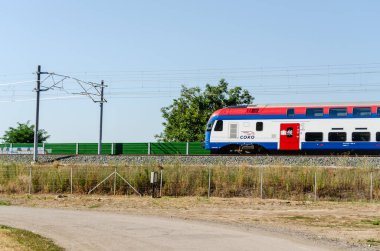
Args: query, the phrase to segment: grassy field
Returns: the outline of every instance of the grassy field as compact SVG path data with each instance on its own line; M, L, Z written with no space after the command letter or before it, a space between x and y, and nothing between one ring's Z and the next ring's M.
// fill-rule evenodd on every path
M0 224L0 246L1 250L8 251L51 251L60 251L64 249L54 244L54 242L37 234L27 231L6 226Z
M368 201L370 197L370 177L372 172L373 182L372 197L377 201L380 197L380 170L363 166L362 168L335 168L300 166L288 167L279 165L275 166L261 167L242 165L233 167L221 165L203 166L185 166L178 163L170 165L163 166L163 181L162 194L166 196L207 196L208 192L209 174L211 174L210 192L211 196L222 197L261 197L261 184L262 187L263 198L303 200L314 200L315 180L316 174L317 194L319 200L329 200ZM30 187L32 193L70 193L72 188L74 194L85 194L106 178L115 170L143 195L151 194L151 185L149 181L150 171L160 172L161 168L157 164L145 165L109 165L105 166L99 165L67 165L63 166L56 163L45 165L28 165L12 163L0 163L0 193L27 193ZM125 194L129 195L134 193L133 189L120 178L116 178L116 191L114 191L114 176L113 175L93 192L99 194ZM30 184L30 170L32 175Z

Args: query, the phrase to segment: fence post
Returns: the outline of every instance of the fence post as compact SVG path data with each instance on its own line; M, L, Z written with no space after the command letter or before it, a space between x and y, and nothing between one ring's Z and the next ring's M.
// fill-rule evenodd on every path
M10 149L9 147L10 153L11 155L13 152L13 145L14 144L10 143Z
M114 143L111 143L111 155L114 155Z
M260 170L260 198L263 199L263 172L261 167Z
M45 143L44 142L42 147L43 149L43 154L45 154Z
M189 155L189 142L186 142L186 155Z
M114 195L116 195L116 186L117 174L117 170L115 167L114 176Z
M76 143L76 155L80 154L79 153L79 143Z
M163 178L163 169L161 169L160 172L160 197L162 197L162 192Z
M32 166L30 166L29 169L29 185L28 190L29 196L31 194L32 180Z
M374 201L373 200L373 172L371 172L370 175L370 202Z
M148 142L148 155L152 154L151 153L151 144L152 143Z
M71 166L70 173L70 192L72 195L73 191L73 169Z
M210 196L211 190L210 192L211 188L211 169L209 166L208 179L208 198L210 198Z
M314 179L314 201L318 200L317 199L317 172L315 172Z

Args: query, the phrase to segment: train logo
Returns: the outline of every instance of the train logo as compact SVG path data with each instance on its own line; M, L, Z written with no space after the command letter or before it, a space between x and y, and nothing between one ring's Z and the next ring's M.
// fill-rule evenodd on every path
M255 137L255 132L253 131L241 131L241 134L244 134L240 136L240 139L254 139Z

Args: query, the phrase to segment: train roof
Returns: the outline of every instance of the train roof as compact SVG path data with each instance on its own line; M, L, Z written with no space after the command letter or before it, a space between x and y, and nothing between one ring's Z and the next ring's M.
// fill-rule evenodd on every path
M220 109L214 112L211 117L218 115L224 115L228 116L233 115L286 115L289 108L294 108L294 115L300 115L305 114L308 108L323 108L323 113L328 115L330 108L346 107L348 113L352 113L354 107L371 107L372 113L377 113L378 109L380 106L380 101L374 101L370 102L329 102L307 103L284 103L262 104L254 104L237 106L233 106Z
M322 107L343 106L380 106L380 101L374 101L372 102L328 102L308 103L283 103L263 104L251 104L245 107L248 108L261 108L290 107ZM240 107L241 108L244 106Z

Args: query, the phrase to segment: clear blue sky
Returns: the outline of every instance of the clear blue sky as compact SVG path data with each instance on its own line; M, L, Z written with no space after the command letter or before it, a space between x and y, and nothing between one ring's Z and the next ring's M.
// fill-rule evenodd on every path
M153 135L162 132L160 107L169 105L172 99L178 96L181 84L203 87L206 83L215 84L223 76L232 86L239 85L250 90L257 103L327 101L364 101L379 100L380 82L380 35L378 28L380 21L380 1L374 1L220 1L174 1L106 1L82 0L51 1L21 0L17 1L1 1L0 15L1 49L0 74L0 110L2 117L0 125L0 134L17 122L30 120L34 123L35 108L33 88L34 82L11 85L7 83L35 80L36 65L41 64L44 70L73 76L81 79L99 82L103 78L109 86L106 92L107 103L104 112L104 142L133 142L154 140ZM96 142L98 137L98 106L87 99L70 98L57 91L42 92L42 98L54 98L42 101L40 126L51 134L50 142Z

